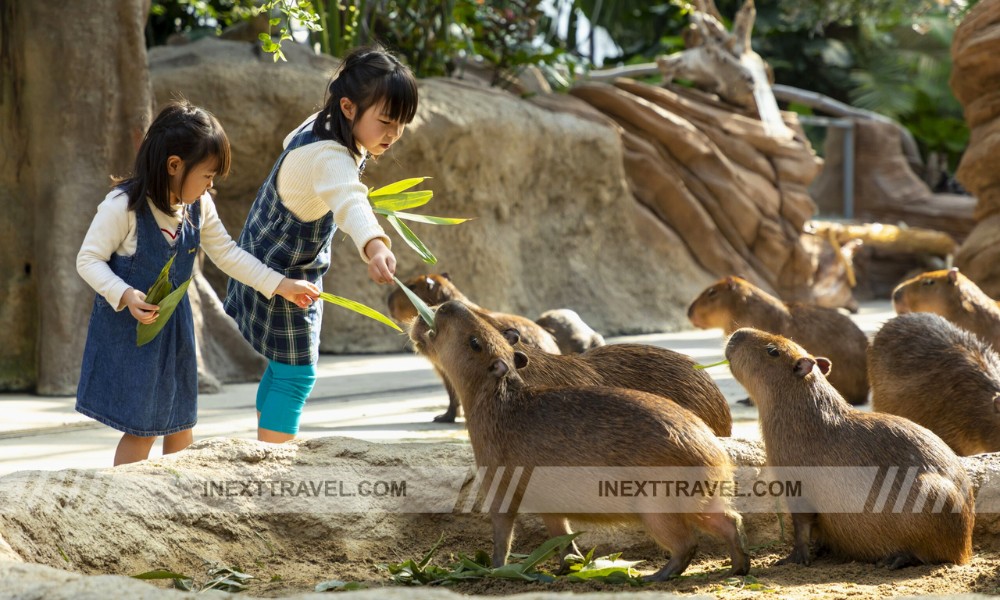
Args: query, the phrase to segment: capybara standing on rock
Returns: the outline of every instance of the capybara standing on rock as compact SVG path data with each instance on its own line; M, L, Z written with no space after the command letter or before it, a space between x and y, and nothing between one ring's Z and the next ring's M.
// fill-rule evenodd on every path
M894 310L900 314L915 312L926 312L938 314L958 326L974 333L1000 352L1000 307L970 279L960 273L956 267L951 269L927 272L903 282L894 289L892 297Z
M732 477L728 455L706 425L689 411L658 396L621 388L601 387L538 388L527 385L518 373L530 362L524 352L516 351L497 329L460 302L447 302L437 309L433 331L417 320L410 329L410 337L423 353L434 357L460 394L477 465L486 479L480 489L494 489L493 477L504 481L504 474L526 469L526 476L508 476L507 490L488 494L493 530L493 566L504 565L511 546L514 518L534 473L544 471L541 467L577 467L580 474L607 467L612 474L616 468L685 467L698 479L725 481ZM749 569L740 516L731 509L727 498L717 494L698 497L698 511L677 511L679 498L662 498L664 512L616 510L596 513L585 510L592 500L553 485L535 485L530 487L539 505L564 507L561 511L540 511L551 536L569 533L568 519L602 522L640 521L654 540L670 552L670 561L650 578L660 581L683 573L695 554L697 542L695 530L704 530L728 543L734 575L745 575Z
M907 418L933 431L959 455L969 455L1000 450L1000 356L989 344L972 333L956 326L938 315L929 313L902 314L886 322L874 337L868 356L873 410Z
M492 318L501 330L513 328L518 332L522 344L535 347L543 351L556 354L560 353L559 345L552 334L534 321L519 315L489 311L470 301L452 282L447 273L418 275L405 280L404 285L428 305L433 307L451 300L462 301L478 313ZM397 288L388 297L388 306L391 317L402 324L416 319L418 313L415 307L403 291ZM455 421L461 406L454 390L446 375L434 364L435 370L441 378L449 397L449 406L446 412L433 418L435 422L451 423Z
M746 327L731 334L725 352L734 376L750 393L758 406L760 427L769 466L805 468L810 478L802 484L799 498L789 499L795 539L792 553L781 562L810 563L810 540L815 535L819 545L842 557L864 561L885 561L891 569L918 563L951 562L964 565L971 558L974 505L971 484L959 458L939 437L911 421L894 415L862 412L849 406L823 375L832 367L827 359L814 357L786 338ZM874 478L855 477L857 485L833 485L828 471L817 467L853 468L850 473L879 470ZM859 497L855 510L822 510L834 501Z
M798 303L785 303L743 279L735 276L720 280L705 290L689 307L688 316L693 325L701 329L722 328L727 336L742 327L751 327L792 339L815 355L828 357L837 367L829 377L831 383L850 404L857 405L866 403L869 389L866 367L867 336L850 318L833 309Z

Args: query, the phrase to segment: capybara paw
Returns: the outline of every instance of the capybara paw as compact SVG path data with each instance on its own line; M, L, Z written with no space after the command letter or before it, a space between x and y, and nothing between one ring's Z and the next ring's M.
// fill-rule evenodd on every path
M751 564L749 556L745 556L740 560L734 560L731 569L727 572L726 577L744 576L749 574Z
M811 562L808 550L795 549L787 556L776 563L777 565L794 564L799 564L805 566L809 566Z
M456 414L447 412L433 418L433 422L444 423L454 423L456 419Z
M920 565L922 562L909 552L899 552L886 557L882 563L890 570L895 570L907 567Z

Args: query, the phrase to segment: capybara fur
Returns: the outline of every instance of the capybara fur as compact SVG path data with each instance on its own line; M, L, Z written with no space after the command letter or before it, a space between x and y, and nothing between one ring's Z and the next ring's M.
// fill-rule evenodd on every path
M577 354L582 353L589 349L605 345L605 341L602 335L590 327L575 310L563 308L550 310L543 313L535 321L547 331L553 335L562 354Z
M540 388L529 385L519 376L530 360L524 352L515 349L499 331L462 303L452 301L437 308L434 330L414 324L410 331L411 338L424 354L434 356L460 395L477 466L485 475L480 490L490 490L496 477L501 485L488 506L493 526L493 566L503 566L511 548L514 520L529 482L540 467L576 467L580 478L603 467L612 468L690 467L694 477L723 482L732 476L728 454L705 424L686 409L657 395L611 387L574 387ZM707 532L728 544L734 576L748 573L749 565L740 518L723 495L705 495L695 500L698 510L674 511L664 513L622 509L620 504L612 511L587 512L579 507L593 499L567 493L562 485L532 485L533 500L547 506L565 506L565 512L545 511L541 516L551 536L569 534L568 518L588 522L640 521L652 538L671 553L668 563L649 579L662 580L681 574L693 558L697 543L696 530ZM524 476L510 475L523 468Z
M830 374L830 381L849 403L855 405L863 404L867 401L869 388L866 365L867 336L850 318L834 309L799 303L785 303L742 278L731 276L717 282L702 292L689 307L688 316L693 325L701 329L722 328L727 336L741 327L751 327L792 339L815 355L828 357L838 367Z
M556 354L560 353L559 345L553 335L538 324L526 317L513 314L490 311L470 301L454 284L447 273L418 275L405 280L404 285L429 306L434 307L450 300L462 301L480 314L487 315L495 321L502 330L512 328L518 331L522 344L539 348L543 351ZM397 288L387 297L390 316L398 322L406 324L414 320L418 314L415 307L403 291ZM433 421L450 423L455 421L461 406L448 379L435 364L435 370L441 378L449 397L449 406L445 413L435 417Z
M869 377L872 387L872 410L905 417L933 431L960 456L1000 451L1000 355L986 342L974 334L954 325L940 316L930 313L912 313L898 316L885 323L875 336L868 353Z
M804 348L784 337L745 327L730 335L725 352L734 376L750 393L758 407L760 428L769 467L795 467L806 475L797 498L788 498L794 530L793 551L781 562L810 563L810 540L815 537L819 548L853 561L883 562L892 568L924 563L967 563L971 558L974 517L974 499L971 484L959 458L938 436L921 426L896 415L862 412L850 406L823 375L832 368L829 359L811 356ZM850 467L848 485L818 467ZM832 509L839 501L850 507L853 501L854 510Z
M725 397L712 378L703 370L696 369L696 362L689 356L662 347L640 344L612 344L594 348L582 354L564 355L549 354L533 347L520 345L515 329L502 330L501 324L484 315L479 314L480 320L501 332L506 340L529 358L528 365L518 371L519 377L528 385L534 387L603 386L626 388L656 394L670 399L702 419L716 435L726 437L732 434L732 417ZM439 372L443 370L437 355L426 351L426 347L416 344L415 349L426 356ZM410 327L420 335L428 326L418 319ZM461 391L456 389L453 396L461 401Z
M970 279L959 272L957 268L926 272L903 282L895 288L892 295L893 307L898 314L917 312L925 312L938 314L956 325L977 335L996 349L1000 350L1000 307Z

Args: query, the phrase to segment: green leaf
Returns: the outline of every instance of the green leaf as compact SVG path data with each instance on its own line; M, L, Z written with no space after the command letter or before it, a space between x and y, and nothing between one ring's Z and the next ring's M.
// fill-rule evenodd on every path
M151 341L165 325L172 315L177 306L183 298L193 278L189 278L177 288L160 301L156 303L159 307L159 316L153 323L149 324L137 323L137 346L142 346Z
M421 177L417 178L411 178L402 180L389 184L379 189L370 191L368 195L371 198L390 195L402 192L422 182L430 177Z
M348 582L337 580L332 580L318 583L315 588L315 592L324 592L332 590L337 591L353 591L367 588L366 584L359 582Z
M388 210L376 208L374 212L387 216L391 215L398 218L427 224L444 225L450 225L459 224L471 220L471 218L453 218L424 215L402 212Z
M436 258L416 235L401 221L393 215L387 215L386 218L398 233L402 236L405 242L419 254L424 261L429 264L436 264L437 260Z
M704 365L698 364L694 366L694 368L700 370L723 365L728 365L729 361L725 359L712 364Z
M355 301L327 293L321 293L319 296L322 300L348 309L373 319L387 325L396 330L402 332L402 329L397 325L388 317L374 309Z
M164 569L156 569L154 570L131 576L133 578L143 580L186 579L189 580L193 579L191 577Z
M427 304L394 275L393 279L415 307L422 320L433 330L434 328L434 312L426 305Z
M578 532L564 535L549 539L535 550L521 563L525 571L533 569L535 565L548 558L558 550L563 549L570 545L574 538L581 534Z
M405 192L381 196L377 199L371 198L373 206L378 209L386 209L392 211L396 211L419 207L425 204L431 200L433 196L433 192L428 190L427 191Z
M157 304L170 293L172 287L169 281L169 273L175 258L176 254L171 256L146 294L145 301L150 304Z

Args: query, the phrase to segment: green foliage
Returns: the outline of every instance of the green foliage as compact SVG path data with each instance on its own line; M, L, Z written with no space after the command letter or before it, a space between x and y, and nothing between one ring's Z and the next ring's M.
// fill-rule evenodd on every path
M200 584L192 577L165 569L158 569L131 576L141 580L173 580L174 587L181 590L199 592L210 590L216 590L228 592L237 592L244 591L254 576L244 573L238 568L206 563L208 579Z
M174 290L169 280L169 273L176 255L173 255L167 262L146 294L145 302L159 306L157 320L150 324L137 323L137 346L142 346L153 340L166 324L183 298L192 280L190 277Z
M418 561L411 559L400 563L388 564L387 568L394 582L404 585L448 585L465 581L487 579L509 579L522 581L551 582L560 577L538 567L542 563L556 555L562 555L579 532L549 539L528 555L511 555L509 562L501 567L492 568L490 555L478 549L472 558L459 553L456 561L447 566L434 565L430 562L443 543L443 534L430 550ZM570 572L563 578L573 581L593 580L609 583L627 583L631 585L641 585L642 581L634 567L639 561L622 561L619 554L595 558L593 549L584 557L572 555L566 557Z
M378 311L361 303L328 293L320 293L319 298L324 301L351 310L380 322L402 333L402 329L389 318Z
M153 0L146 29L146 46L164 45L171 34L185 34L193 38L218 35L223 28L242 21L250 17L256 4L254 0Z

